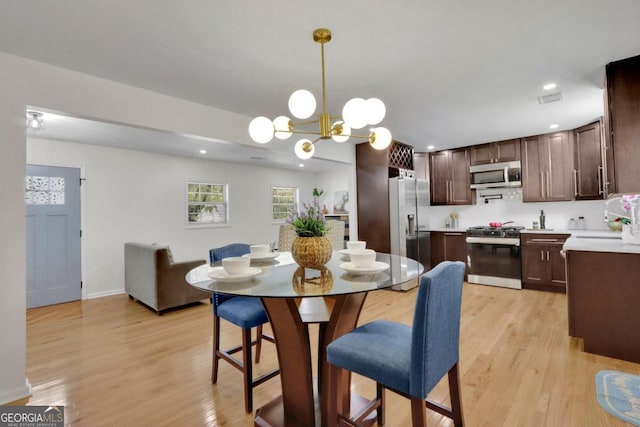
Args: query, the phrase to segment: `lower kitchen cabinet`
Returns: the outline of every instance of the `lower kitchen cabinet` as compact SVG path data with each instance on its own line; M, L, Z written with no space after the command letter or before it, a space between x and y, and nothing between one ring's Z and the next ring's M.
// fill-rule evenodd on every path
M569 250L567 254L567 291L569 335L573 337L582 338L582 349L587 352L630 361L636 363L640 363L640 329L638 325L640 321L640 291L637 278L640 277L640 254L630 253Z
M522 285L523 289L531 289L566 293L566 283L565 260L561 253L562 247L569 235L565 234L521 233L521 242L522 248L521 252L522 268Z
M431 231L431 265L435 266L439 263L446 260L451 261L460 261L466 263L467 254L466 245L466 232L454 232L456 231L447 232Z

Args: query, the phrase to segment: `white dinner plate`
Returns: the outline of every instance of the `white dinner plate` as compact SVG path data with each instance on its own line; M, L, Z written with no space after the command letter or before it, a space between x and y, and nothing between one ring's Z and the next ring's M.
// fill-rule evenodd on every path
M208 276L216 280L223 282L235 282L244 281L250 279L263 271L259 268L255 267L249 267L245 273L241 274L230 274L226 273L223 267L214 267L208 272Z
M244 255L243 256L251 258L253 260L269 260L277 258L279 256L279 252L269 252L271 253L263 254L251 254L251 253Z
M351 274L356 275L373 274L378 273L384 271L389 268L388 264L383 262L375 261L373 264L367 267L356 267L350 262L340 263L339 267Z

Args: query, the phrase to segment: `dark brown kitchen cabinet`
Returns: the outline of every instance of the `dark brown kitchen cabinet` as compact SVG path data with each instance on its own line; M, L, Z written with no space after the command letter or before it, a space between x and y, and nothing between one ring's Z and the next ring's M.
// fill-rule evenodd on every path
M413 147L394 140L390 146L382 150L373 149L369 143L356 144L356 171L358 234L359 239L367 241L367 247L377 251L387 253L391 252L390 239L389 195L389 178L399 175L399 168L406 169L413 169Z
M524 289L530 289L560 292L566 293L565 260L561 253L562 247L569 235L565 234L521 233L521 239L522 249L521 253L522 267L522 285Z
M568 331L570 336L582 339L581 348L587 352L640 363L640 330L637 326L640 322L640 292L637 279L640 275L640 255L634 253L602 252L570 250L567 253L567 279Z
M470 189L469 156L469 148L463 148L461 149L447 150L431 153L429 157L430 190L431 205L466 205L475 203L475 193Z
M460 261L466 263L467 254L466 243L466 233L462 232L447 232L433 231L430 233L431 241L431 265L435 266L439 263L446 260L451 261Z
M613 170L606 175L610 178L613 171L613 184L610 192L625 194L634 193L640 193L640 169L637 162L640 156L640 56L609 63L606 67L605 138L605 146L608 151L606 156L612 158L612 162L605 165Z
M575 200L591 200L602 199L604 194L603 179L604 168L603 166L600 122L596 122L573 130L574 150L574 184L573 182Z
M486 164L519 160L521 155L520 150L520 139L511 139L513 140L508 140L478 145L470 146L470 165L479 165Z
M567 201L572 200L573 162L572 147L568 131L560 132L529 137L521 139L523 191L523 202L560 201Z

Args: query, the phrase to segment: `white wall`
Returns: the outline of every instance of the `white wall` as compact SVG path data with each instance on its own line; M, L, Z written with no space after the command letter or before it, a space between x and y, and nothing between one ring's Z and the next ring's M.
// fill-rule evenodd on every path
M271 220L271 185L298 186L302 200L311 200L312 188L325 186L325 182L319 180L317 174L179 157L66 142L29 138L27 145L27 163L81 166L85 171L83 213L84 289L88 298L124 292L123 243L129 241L168 244L176 260L208 259L208 249L235 242L266 243L277 241L279 224ZM187 179L229 184L229 225L220 227L188 228L185 219L185 188ZM348 186L348 172L346 167L344 172L332 172L332 185L340 185L346 190Z
M336 192L341 191L349 191L349 197L348 207L349 217L349 235L351 240L357 240L357 232L358 228L357 215L357 195L355 190L356 186L356 173L355 168L345 169L339 173L329 172L318 174L317 181L323 183L322 189L324 193L320 200L321 206L326 205L329 214L334 214L334 197Z
M85 117L184 134L197 135L244 144L252 144L246 130L251 118L246 116L191 102L6 54L0 52L0 183L0 205L3 209L0 224L0 268L2 272L0 308L0 346L3 350L0 355L0 405L30 395L29 385L25 375L26 333L25 309L26 305L26 232L23 193L26 150L25 113L28 106ZM352 144L324 144L317 148L316 156L354 164L355 152ZM272 146L273 150L288 149L286 144Z
M434 206L429 209L429 226L435 228L444 227L446 218L453 212L459 213L459 228L465 228L473 226L486 225L490 222L495 221L499 222L514 221L516 225L521 225L531 229L533 221L539 221L540 211L544 210L546 221L546 228L559 230L567 228L567 224L570 218L577 218L584 215L588 229L597 230L603 230L608 229L603 220L604 201L543 202L537 203L522 203L522 188L519 189L508 189L482 190L477 193L476 205L452 206ZM486 204L480 194L503 194L503 200L492 200Z

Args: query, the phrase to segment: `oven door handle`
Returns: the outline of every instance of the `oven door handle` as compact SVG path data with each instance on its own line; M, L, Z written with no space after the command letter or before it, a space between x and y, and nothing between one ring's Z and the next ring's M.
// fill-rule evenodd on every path
M520 246L520 238L510 238L488 237L466 237L466 242L468 243L493 244L515 246Z

